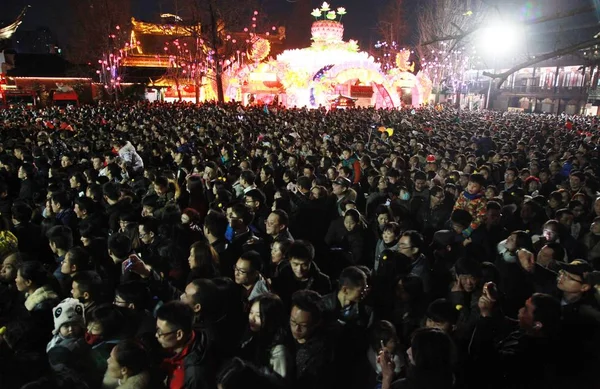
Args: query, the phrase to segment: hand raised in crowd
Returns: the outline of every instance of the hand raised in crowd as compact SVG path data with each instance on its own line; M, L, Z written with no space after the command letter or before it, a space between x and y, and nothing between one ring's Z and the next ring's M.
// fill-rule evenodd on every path
M478 306L482 317L490 317L495 306L496 298L495 294L496 286L493 282L487 282L484 286L482 294L478 301Z
M521 267L526 271L530 273L533 273L535 266L535 255L531 252L525 249L519 249L518 251L517 249L517 254Z

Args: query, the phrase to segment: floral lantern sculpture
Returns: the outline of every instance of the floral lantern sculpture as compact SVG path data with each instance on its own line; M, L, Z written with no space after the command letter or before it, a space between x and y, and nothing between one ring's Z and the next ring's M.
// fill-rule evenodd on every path
M311 27L312 43L308 48L287 50L280 54L275 61L279 77L286 92L288 106L306 106L310 108L321 106L331 107L333 101L341 96L352 97L352 88L361 90L362 95L368 96L362 99L363 104L384 106L390 108L399 105L399 99L393 100L387 91L389 86L379 64L367 53L359 50L358 42L354 40L344 41L344 27L341 21L346 12L346 8L340 7L333 10L326 1L321 7L313 10L311 14L315 19ZM385 94L386 99L375 99L381 93Z
M359 106L374 106L378 108L392 108L401 106L401 96L410 91L413 97L407 104L418 105L425 101L431 90L427 77L421 74L417 76L413 75L414 67L409 66L410 51L401 51L397 58L397 67L385 73L380 65L368 52L360 51L357 40L344 41L344 27L341 21L346 12L344 7L333 8L325 1L321 6L310 13L315 19L311 27L312 42L309 48L286 50L274 59L264 61L268 48L263 46L261 41L255 41L249 57L254 62L237 72L232 79L236 80L232 85L231 91L239 94L246 84L245 93L261 94L260 87L254 92L252 81L258 79L264 82L266 78L281 85L281 98L277 100L289 107L293 106L315 108L320 106L331 107L341 97L356 100Z

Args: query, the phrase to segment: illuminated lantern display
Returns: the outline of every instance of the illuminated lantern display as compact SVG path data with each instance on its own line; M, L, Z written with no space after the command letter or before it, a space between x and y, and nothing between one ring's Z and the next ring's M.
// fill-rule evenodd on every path
M275 102L288 107L301 107L316 108L322 106L333 109L354 106L373 106L379 108L390 108L399 107L410 97L409 105L417 106L426 102L431 91L431 83L425 75L415 76L412 72L415 66L409 64L410 50L401 51L397 59L398 67L387 71L369 54L360 50L357 42L353 40L344 41L344 27L340 20L346 13L345 8L332 9L328 3L323 3L321 7L313 10L311 14L315 19L311 27L311 46L306 48L287 50L273 59L257 64L256 60L260 57L260 39L255 43L248 57L254 61L241 68L230 77L236 82L230 82L226 94L231 99L241 100L245 104L269 104Z

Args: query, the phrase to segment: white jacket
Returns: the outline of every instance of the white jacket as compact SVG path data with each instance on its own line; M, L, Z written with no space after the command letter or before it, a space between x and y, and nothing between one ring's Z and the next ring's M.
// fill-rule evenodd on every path
M128 141L126 145L119 149L118 154L121 159L126 162L128 166L129 166L135 171L141 170L144 166L142 158L139 155L132 144Z

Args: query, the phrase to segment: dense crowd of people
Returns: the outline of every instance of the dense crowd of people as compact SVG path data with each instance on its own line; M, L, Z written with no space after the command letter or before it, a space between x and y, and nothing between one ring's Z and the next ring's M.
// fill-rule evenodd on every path
M596 118L454 110L450 108L317 110L186 104L104 103L92 107L0 110L0 388L179 389L302 388L417 389L598 387L600 309L600 140Z

